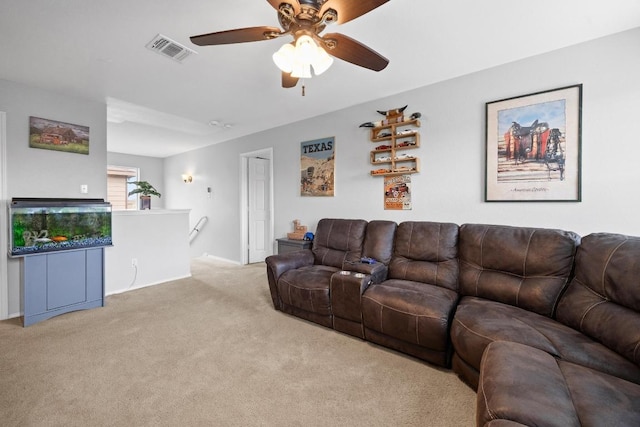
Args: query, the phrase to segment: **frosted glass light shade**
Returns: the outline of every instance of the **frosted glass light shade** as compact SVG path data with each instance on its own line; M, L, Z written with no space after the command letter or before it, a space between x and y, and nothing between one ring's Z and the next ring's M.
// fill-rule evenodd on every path
M313 63L317 55L317 46L313 39L309 36L303 35L298 38L296 42L296 48L295 48L297 59L302 62L309 64Z
M333 63L333 58L327 54L327 53L322 47L318 46L317 49L316 59L312 64L314 71L316 75L320 75L326 71Z
M301 78L310 78L312 77L311 72L311 65L307 63L296 62L293 67L293 72L292 70L291 75L292 77Z
M272 57L274 62L278 67L278 68L284 72L289 73L293 70L293 66L295 55L295 49L293 45L288 43L282 46L278 51L274 53Z
M311 78L311 66L313 68L315 75L319 75L326 71L333 63L333 59L322 47L318 46L313 38L307 35L302 35L296 40L295 45L291 43L285 44L276 52L272 56L274 62L280 70L286 73L291 73L291 77L304 78Z

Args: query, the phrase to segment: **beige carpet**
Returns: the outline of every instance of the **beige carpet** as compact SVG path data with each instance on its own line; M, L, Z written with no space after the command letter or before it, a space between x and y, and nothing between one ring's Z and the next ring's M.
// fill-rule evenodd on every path
M7 426L450 426L474 426L475 394L451 372L434 368L417 360L274 310L270 300L264 264L242 267L202 258L192 262L193 277L108 297L106 307L66 314L23 329L20 318L0 322L0 425Z

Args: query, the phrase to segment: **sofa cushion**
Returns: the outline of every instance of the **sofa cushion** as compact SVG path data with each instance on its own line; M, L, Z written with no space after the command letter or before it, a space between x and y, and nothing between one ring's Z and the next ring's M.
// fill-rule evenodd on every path
M314 264L330 266L345 270L349 269L348 265L360 261L367 223L365 220L337 219L329 219L325 218L320 220L318 223L312 249L314 256Z
M366 327L409 343L427 347L436 351L446 351L449 342L448 335L448 329L449 321L458 298L456 293L448 289L417 282L403 280L391 279L378 284L371 285L364 293L362 302L363 322Z
M505 304L473 297L463 297L456 310L451 329L451 339L457 356L469 365L479 371L482 357L487 346L493 341L509 341L524 344L538 349L560 359L579 364L635 382L640 382L640 368L610 349L585 335L550 318ZM473 378L464 377L473 386Z
M389 264L393 253L395 234L398 225L394 221L374 220L367 223L366 233L363 245L363 256L369 257L374 259L378 262L385 264Z
M553 427L588 426L623 426L640 425L640 386L636 384L582 366L557 359L545 352L523 345L511 342L494 342L487 347L482 363L477 399L477 426L495 426L493 421L502 419L530 426L536 425Z
M458 299L457 288L458 265L457 260L457 246L458 226L450 223L420 222L408 221L400 224L396 231L393 255L389 264L388 279L379 284L373 284L364 293L362 299L362 321L365 328L366 339L401 351L442 366L448 366L451 352L448 332L451 319Z
M575 276L559 303L557 314L558 320L604 344L640 367L640 238L608 233L596 233L584 237L576 257Z
M457 258L458 228L457 224L430 222L408 221L400 224L396 232L395 244L393 256L389 265L389 278L420 282L438 286L457 291L458 287L458 263Z
M475 296L508 304L550 317L552 316L561 293L566 287L572 267L579 236L575 233L559 230L474 224L465 224L460 227L459 246L460 272L460 292L464 295Z
M278 292L283 304L297 308L309 312L329 316L331 315L330 292L330 282L332 274L339 270L335 267L318 265L313 265L290 270L281 275L277 283Z
M391 259L393 251L395 234L397 227L396 222L381 220L375 220L368 223L367 225L362 252L363 257L373 258L376 262L373 264L362 263L360 259L348 265L345 265L345 269L369 275L372 283L378 283L386 279L388 274L388 265Z

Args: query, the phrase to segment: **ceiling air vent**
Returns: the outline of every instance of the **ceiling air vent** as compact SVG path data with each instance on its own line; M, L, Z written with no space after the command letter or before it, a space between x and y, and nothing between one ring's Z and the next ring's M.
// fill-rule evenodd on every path
M161 34L157 34L146 46L147 48L169 58L181 63L189 56L196 53L196 52L176 42Z

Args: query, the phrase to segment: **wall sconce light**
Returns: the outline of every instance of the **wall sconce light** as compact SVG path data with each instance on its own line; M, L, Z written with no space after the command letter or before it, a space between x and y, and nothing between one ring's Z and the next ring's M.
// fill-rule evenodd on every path
M183 173L182 178L185 184L186 183L190 183L194 180L193 179L191 175L184 174Z

